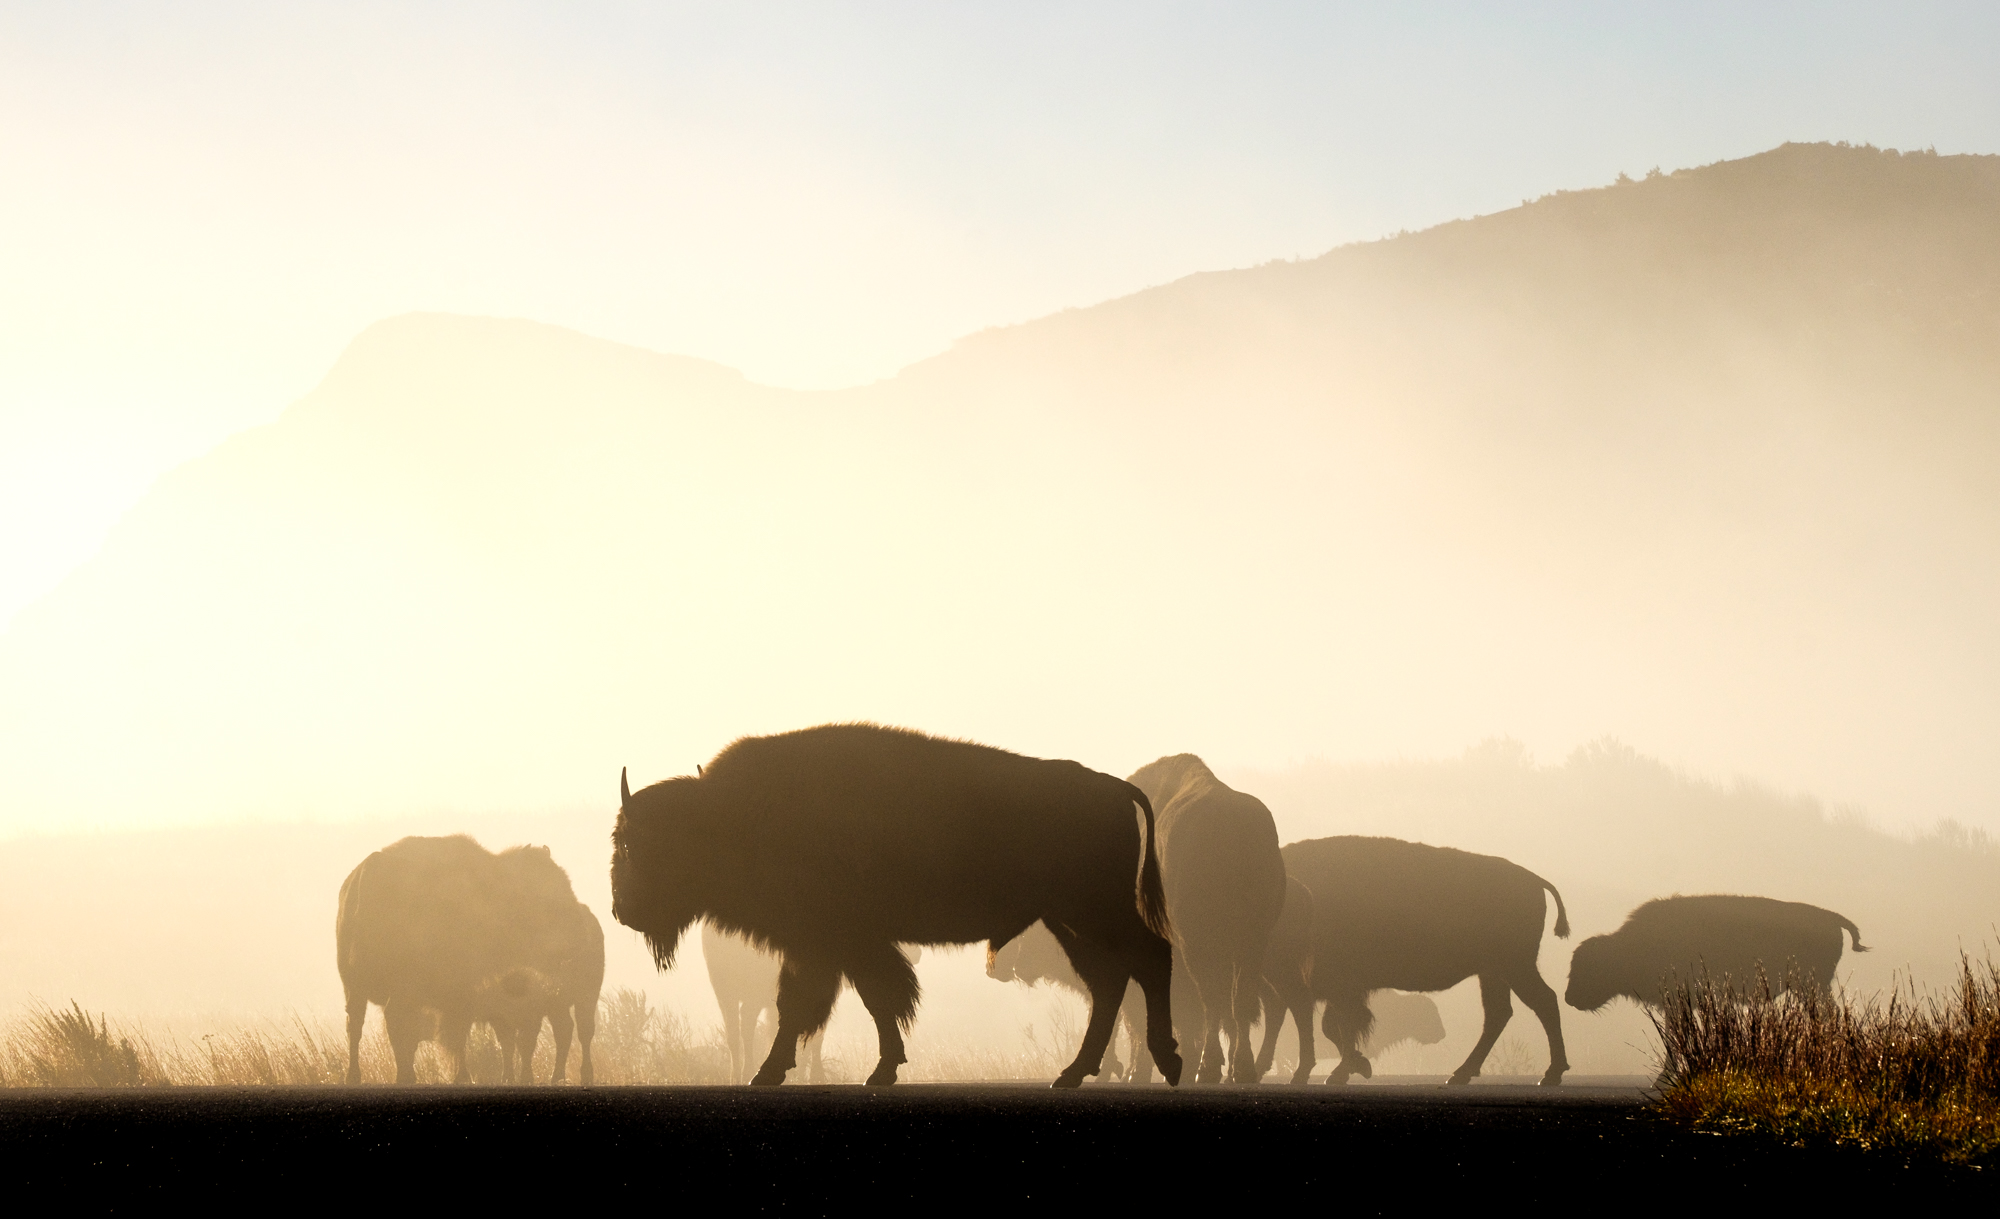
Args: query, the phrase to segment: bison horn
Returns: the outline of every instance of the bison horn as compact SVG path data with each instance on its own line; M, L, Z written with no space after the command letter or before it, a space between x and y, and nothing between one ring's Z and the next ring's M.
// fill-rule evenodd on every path
M620 788L621 792L621 811L629 806L631 796L628 785L626 768L621 768Z

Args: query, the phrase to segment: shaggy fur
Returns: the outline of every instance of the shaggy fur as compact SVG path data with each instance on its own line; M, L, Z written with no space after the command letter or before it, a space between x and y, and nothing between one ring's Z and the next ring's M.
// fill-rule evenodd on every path
M777 1041L752 1083L778 1084L795 1064L799 1040L825 1026L844 975L876 1021L882 1055L869 1083L894 1083L919 995L916 979L897 943L1003 945L1041 918L1055 934L1092 993L1092 1016L1075 1061L1055 1081L1068 1088L1097 1073L1128 980L1136 978L1146 995L1153 1052L1171 1082L1180 1074L1168 1013L1171 950L1151 806L1139 788L1071 762L1031 759L989 747L872 725L849 723L736 741L698 773L625 792L613 837L613 917L644 934L659 967L669 966L685 929L702 917L782 954Z
M1352 1074L1372 1075L1372 1066L1358 1048L1373 1026L1368 992L1388 988L1420 992L1444 991L1473 975L1480 980L1485 1019L1481 1038L1449 1082L1466 1085L1476 1075L1513 1012L1509 992L1519 996L1541 1020L1549 1040L1550 1064L1541 1082L1558 1085L1567 1067L1556 995L1539 974L1537 960L1546 911L1544 890L1556 897L1555 935L1566 938L1570 928L1560 895L1547 881L1504 859L1387 838L1349 836L1299 841L1282 849L1287 869L1309 888L1314 899L1312 991L1327 1003L1322 1029L1342 1056L1327 1082L1344 1083Z
M1750 896L1677 896L1649 901L1632 911L1618 931L1583 940L1573 954L1565 1001L1580 1010L1595 1011L1620 995L1654 1006L1660 1003L1669 974L1688 982L1698 973L1740 990L1755 986L1760 968L1776 993L1799 983L1829 989L1843 950L1842 931L1849 933L1854 952L1865 952L1856 925L1838 913L1807 904Z
M414 1056L419 1043L433 1034L454 1064L455 1082L468 1082L464 1041L478 1012L478 995L516 968L527 967L549 977L577 1010L576 1023L583 1033L585 1082L589 1082L588 1048L603 971L602 932L594 916L575 897L566 873L553 862L547 847L516 847L495 855L464 835L438 838L408 837L366 857L341 886L336 922L337 964L346 998L349 1051L348 1083L360 1083L359 1047L369 1003L382 1006L401 1084L414 1082Z
M712 988L721 1011L731 1062L731 1082L741 1084L750 1081L759 1040L758 1031L761 1018L767 1010L772 1014L774 1030L781 961L735 934L726 933L705 921L702 934L704 960ZM801 1050L807 1082L817 1084L827 1082L823 1059L824 1029L807 1038ZM914 945L899 945L899 950L913 966L921 959L922 949Z
M1227 1038L1226 1075L1230 1082L1249 1083L1258 1079L1248 1033L1257 1020L1266 949L1286 898L1286 877L1273 816L1260 800L1227 787L1193 754L1161 758L1132 774L1129 781L1147 794L1157 812L1160 861L1179 965L1185 964L1183 992L1190 1019L1176 1018L1181 1030L1198 1036L1196 1083L1220 1083L1225 1077L1225 1034Z

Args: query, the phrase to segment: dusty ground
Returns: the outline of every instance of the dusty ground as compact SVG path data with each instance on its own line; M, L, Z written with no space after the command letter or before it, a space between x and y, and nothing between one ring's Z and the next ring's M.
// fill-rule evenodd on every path
M1424 1200L1534 1201L1647 1213L1736 1200L1759 1207L1829 1194L1851 1202L1864 1191L1993 1193L1977 1176L1922 1173L1857 1154L1808 1152L1670 1130L1644 1115L1639 1088L1582 1079L1560 1089L1488 1084L1449 1090L1430 1084L1170 1090L1163 1087L1091 1087L1061 1094L1035 1085L734 1088L349 1088L0 1092L0 1151L12 1191L56 1194L76 1203L160 1199L366 1206L481 1193L524 1207L554 1193L567 1209L621 1198L729 1210L829 1213L870 1205L892 1210L1070 1204L1098 1194L1187 1202L1218 1188L1271 1202L1374 1213Z

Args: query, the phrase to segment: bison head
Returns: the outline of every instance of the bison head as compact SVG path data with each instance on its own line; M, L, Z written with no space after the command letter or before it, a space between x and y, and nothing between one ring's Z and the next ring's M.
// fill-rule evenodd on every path
M1072 969L1067 955L1053 935L1038 923L996 949L989 949L987 975L993 979L1003 981L1018 981L1032 985L1059 975Z
M659 969L670 968L682 933L707 911L706 880L716 874L712 835L705 832L708 820L702 780L685 777L668 780L631 793L621 773L621 809L614 828L611 873L614 919L642 933Z
M1596 936L1582 941L1573 953L1564 1000L1574 1008L1585 1011L1598 1011L1623 991L1616 978L1615 949L1608 936Z

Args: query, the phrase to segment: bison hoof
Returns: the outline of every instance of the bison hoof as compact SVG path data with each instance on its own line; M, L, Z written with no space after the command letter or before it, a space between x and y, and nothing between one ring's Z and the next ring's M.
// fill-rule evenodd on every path
M782 1069L774 1070L767 1067L759 1071L750 1082L752 1086L774 1086L782 1084L787 1072Z
M1072 1069L1064 1072L1056 1078L1051 1085L1052 1089L1072 1089L1079 1088L1083 1081L1083 1074L1079 1071Z
M1299 1067L1289 1082L1294 1085L1304 1085L1309 1083L1312 1067Z
M1181 1079L1183 1068L1183 1060L1176 1052L1169 1050L1164 1053L1155 1052L1155 1064L1168 1085L1177 1086Z
M1461 1072L1452 1076L1447 1082L1447 1086L1465 1086L1470 1084L1472 1077L1471 1073Z
M896 1083L898 1071L897 1064L884 1062L878 1065L865 1082L869 1086L888 1086Z
M1540 1086L1558 1086L1562 1084L1563 1071L1551 1068L1540 1081Z

